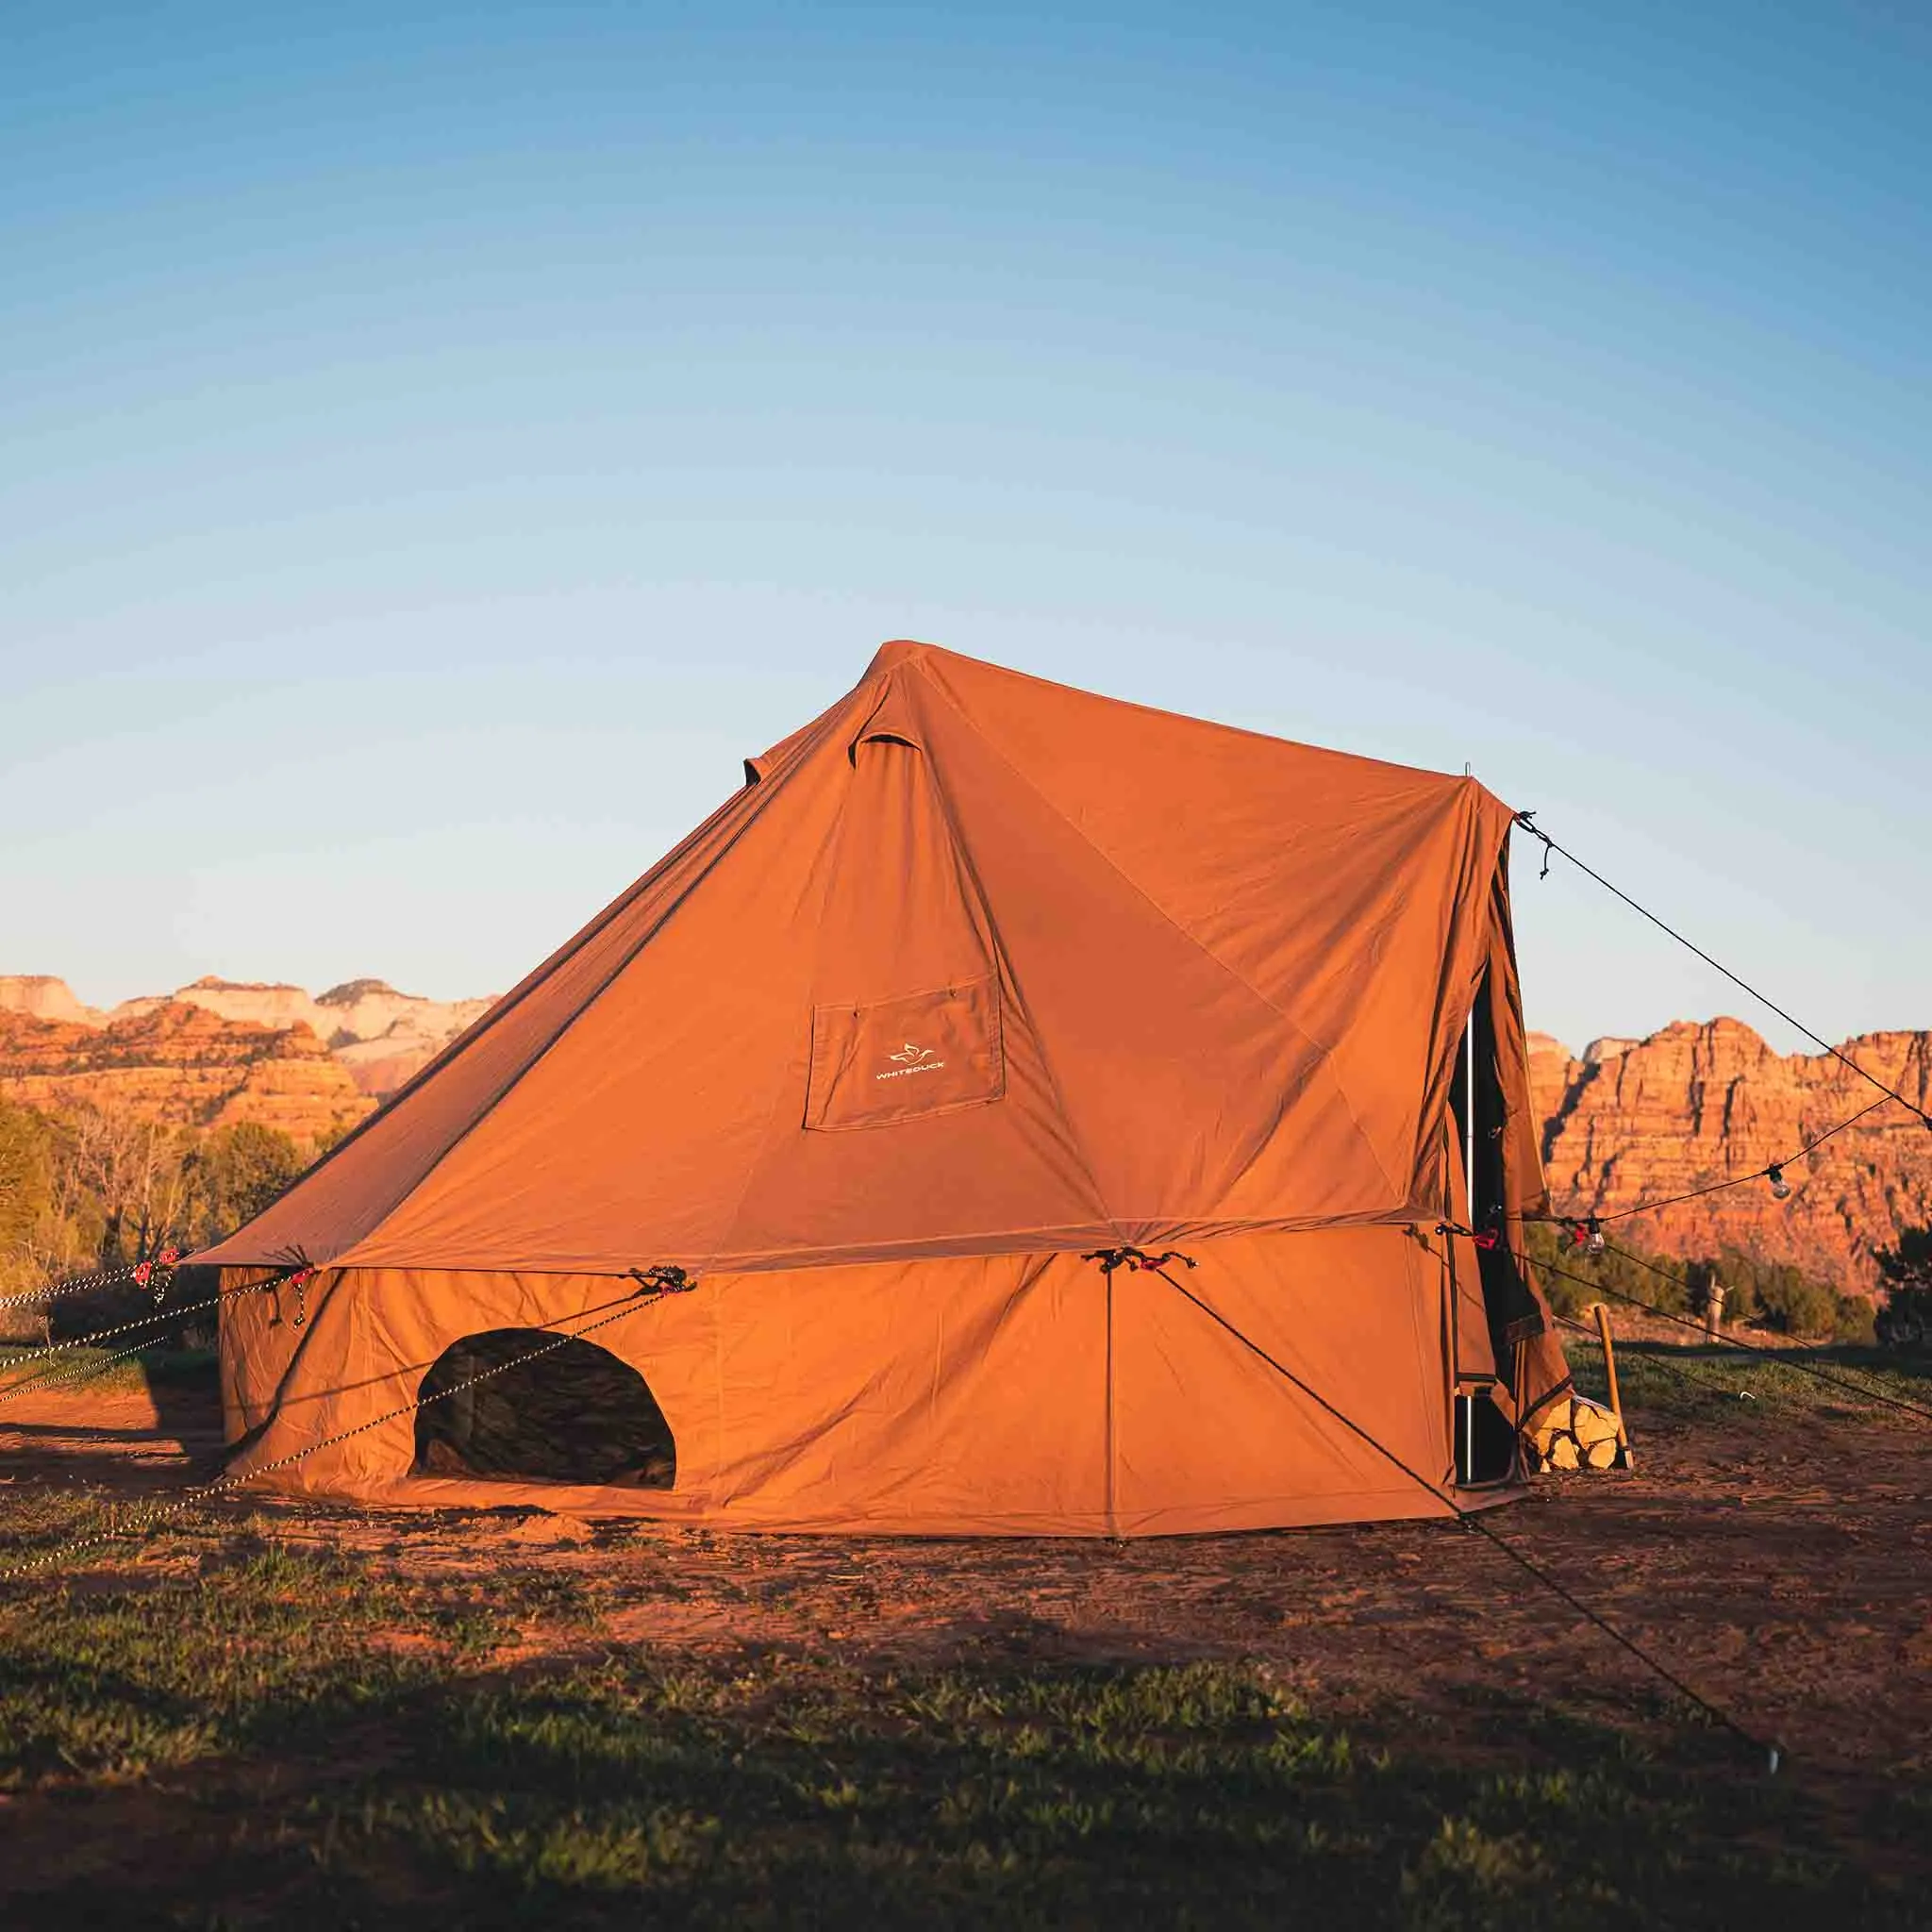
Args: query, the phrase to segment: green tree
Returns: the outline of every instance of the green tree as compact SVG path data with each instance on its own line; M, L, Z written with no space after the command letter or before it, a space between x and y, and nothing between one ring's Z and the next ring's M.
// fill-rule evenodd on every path
M1538 1271L1538 1278L1555 1312L1574 1317L1599 1300L1620 1307L1635 1302L1670 1314L1683 1315L1694 1303L1699 1306L1708 1264L1621 1251L1621 1244L1593 1258L1574 1240L1568 1224L1531 1223L1524 1229L1525 1250Z
M1932 1227L1901 1229L1895 1247L1874 1254L1886 1291L1885 1307L1875 1322L1876 1338L1890 1346L1921 1346L1932 1342Z
M53 1136L45 1119L30 1108L0 1100L0 1283L10 1292L38 1283L40 1272L40 1250L53 1198Z
M282 1130L255 1123L240 1123L212 1131L192 1157L198 1198L198 1246L225 1237L271 1205L303 1170L305 1162L295 1141Z
M1729 1291L1725 1310L1732 1319L1757 1319L1763 1326L1795 1336L1857 1341L1870 1338L1872 1309L1862 1297L1841 1295L1833 1283L1808 1274L1793 1264L1767 1262L1736 1248L1726 1248L1716 1264L1716 1274Z

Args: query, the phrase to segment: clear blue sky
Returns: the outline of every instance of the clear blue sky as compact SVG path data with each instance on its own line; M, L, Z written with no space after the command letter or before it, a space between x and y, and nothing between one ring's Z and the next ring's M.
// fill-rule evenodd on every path
M880 639L907 634L1140 700L1482 778L1837 1036L1932 1021L1926 750L1932 717L1932 24L1910 5L1010 9L571 6L39 8L0 4L0 970L58 973L98 1003L212 973L322 985L365 972L442 997L502 988L581 922L738 782L739 763L847 688ZM1531 1021L1573 1041L1747 1007L1574 874L1539 884L1524 854L1517 889Z

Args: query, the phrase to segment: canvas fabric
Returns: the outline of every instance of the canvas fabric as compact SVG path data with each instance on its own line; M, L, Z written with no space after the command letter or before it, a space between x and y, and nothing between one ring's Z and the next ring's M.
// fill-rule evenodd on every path
M549 1323L566 1331L614 1299L608 1277L435 1271L341 1271L325 1278L297 1330L286 1292L229 1304L223 1330L227 1429L256 1464L356 1430L279 1475L284 1488L437 1507L516 1503L724 1526L866 1533L1144 1535L1448 1513L1447 1506L1156 1274L1102 1272L1074 1255L928 1259L709 1277L695 1291L641 1306L586 1338L642 1373L676 1440L675 1491L456 1478L413 1474L414 1420L405 1411L441 1352L469 1332ZM1441 1491L1450 1480L1451 1419L1442 1347L1446 1288L1441 1257L1406 1229L1222 1237L1173 1272L1194 1294Z

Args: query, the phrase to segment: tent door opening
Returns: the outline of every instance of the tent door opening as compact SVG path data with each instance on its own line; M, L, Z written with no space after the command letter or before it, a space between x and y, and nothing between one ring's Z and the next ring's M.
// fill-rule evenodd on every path
M1477 1487L1507 1481L1516 1472L1517 1430L1491 1398L1490 1385L1474 1384L1458 1391L1455 1398L1456 1463L1457 1487Z
M442 1352L421 1384L415 1427L415 1472L420 1474L670 1489L675 1484L676 1450L672 1430L641 1374L603 1348L575 1338L558 1344L554 1331L508 1327L466 1336ZM500 1372L468 1389L458 1385L492 1369ZM504 1366L541 1348L544 1352L514 1367Z

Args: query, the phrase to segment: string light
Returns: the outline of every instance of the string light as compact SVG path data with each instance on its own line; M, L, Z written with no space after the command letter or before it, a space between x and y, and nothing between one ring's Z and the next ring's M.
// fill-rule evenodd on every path
M1789 1198L1792 1191L1790 1184L1785 1180L1781 1166L1774 1164L1765 1171L1765 1176L1769 1182L1772 1194L1775 1200L1783 1201Z
M1675 1195L1655 1200L1641 1200L1628 1208L1619 1209L1603 1219L1618 1221L1701 1199L1768 1177L1769 1169L1740 1174ZM1807 1158L1827 1142L1891 1103L1890 1096L1884 1096L1847 1119L1833 1125L1776 1164L1780 1169L1791 1161ZM1568 1212L1553 1216L1524 1216L1525 1220L1556 1221L1567 1226L1575 1244L1582 1245L1586 1237L1583 1224Z

